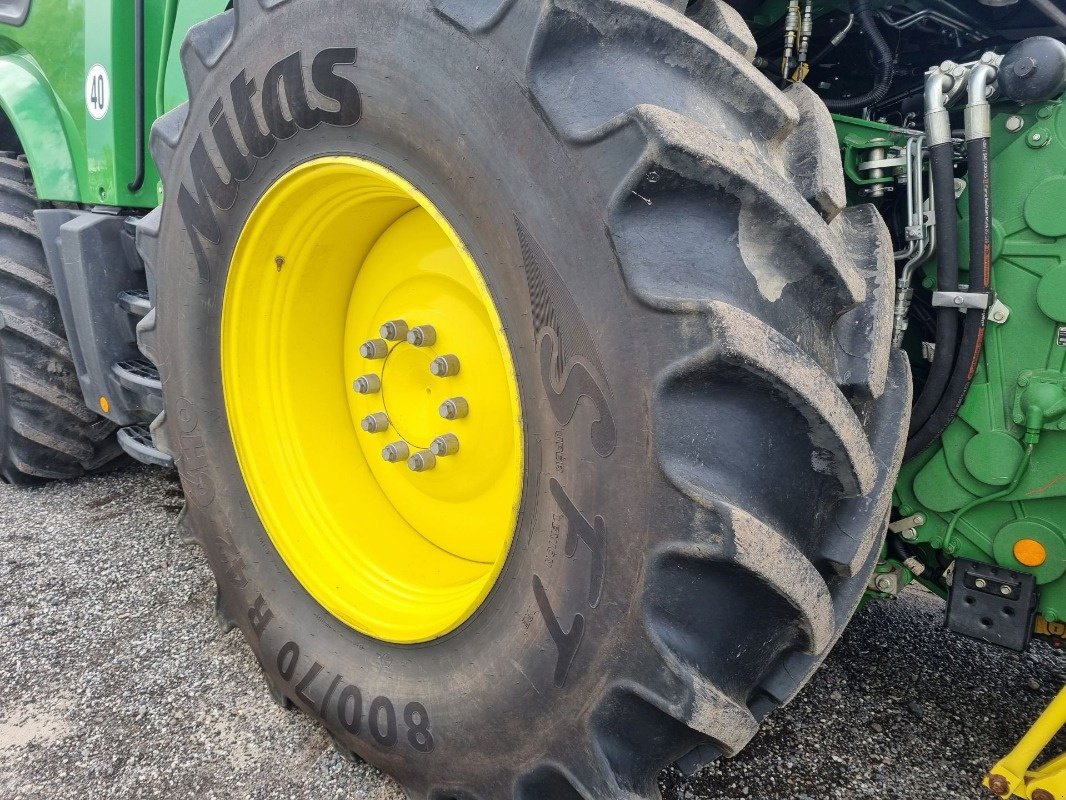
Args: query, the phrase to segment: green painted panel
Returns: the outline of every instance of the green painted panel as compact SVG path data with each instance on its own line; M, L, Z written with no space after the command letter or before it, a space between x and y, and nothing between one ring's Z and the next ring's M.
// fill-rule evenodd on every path
M142 187L134 193L127 188L136 175L137 155L135 105L135 31L131 0L58 0L54 2L35 2L23 27L0 24L0 105L13 123L27 153L41 197L49 200L148 208L158 204L158 176L147 150L148 131L158 114L186 100L178 52L190 26L227 8L224 0L145 0L145 118L143 122L146 174ZM107 112L94 119L86 104L86 80L90 70L97 65L106 73L109 85Z

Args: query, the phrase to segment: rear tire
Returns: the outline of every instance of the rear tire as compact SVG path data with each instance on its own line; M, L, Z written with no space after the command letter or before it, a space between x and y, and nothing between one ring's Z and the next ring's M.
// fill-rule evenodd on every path
M424 5L367 0L237 0L235 10L193 28L182 52L192 102L158 121L152 147L166 185L167 202L143 223L138 240L158 286L155 324L141 327L144 345L162 369L166 411L154 427L159 445L174 455L189 501L188 522L204 547L219 585L219 616L244 632L277 699L320 720L340 744L397 777L410 797L437 800L657 798L657 772L678 760L690 767L743 748L767 713L791 698L816 669L856 607L878 555L910 405L909 374L901 354L890 352L892 259L885 225L870 207L845 209L835 135L826 107L803 85L782 94L749 65L752 41L730 9L700 5L703 28L677 11L682 2L439 0ZM326 154L361 156L402 173L440 208L470 249L500 310L517 369L529 464L515 542L496 587L473 618L443 638L417 645L390 645L349 629L319 607L282 562L248 495L231 439L220 378L220 320L231 254L257 198L293 166ZM310 63L329 47L344 57L321 71Z
M24 161L7 155L0 157L0 381L0 476L9 483L31 485L50 480L74 478L105 465L122 454L113 437L114 425L85 406L62 323L58 303L33 213L39 207L29 170Z

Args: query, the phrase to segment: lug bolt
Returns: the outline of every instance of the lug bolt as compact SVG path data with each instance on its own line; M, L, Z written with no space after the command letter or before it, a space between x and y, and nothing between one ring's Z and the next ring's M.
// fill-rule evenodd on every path
M363 343L360 347L359 352L362 357L368 359L384 359L388 354L388 343L383 339L373 339Z
M901 536L904 540L911 541L917 539L918 535L917 531L913 528L908 528L901 532Z
M420 450L413 454L407 461L408 467L415 472L420 472L432 469L436 466L436 456L429 450Z
M1020 130L1024 127L1024 120L1022 117L1015 115L1011 115L1005 122L1005 127L1008 132L1016 132Z
M433 454L438 457L450 456L456 454L459 450L460 443L458 438L454 434L448 433L437 437L431 442L431 450Z
M894 582L890 575L885 574L875 577L875 587L880 591L888 593L893 588Z
M368 394L377 393L381 388L381 381L379 376L375 374L367 374L356 379L353 383L353 388L356 393L363 394Z
M392 341L402 341L406 339L409 329L407 323L402 320L394 320L384 323L380 328L380 334L385 340Z
M976 588L983 589L987 586L987 580L979 578L975 580L974 584Z
M1010 585L1002 585L1000 589L1000 593L1005 596L1011 595L1012 591Z
M377 433L385 431L389 425L389 420L387 415L383 412L376 412L363 418L361 422L361 427L363 431L370 433Z
M456 397L445 401L439 408L440 416L445 419L452 420L463 418L469 415L469 405L466 399L462 397Z
M409 330L406 336L407 342L417 347L432 346L436 341L436 332L434 327L430 325L422 325Z
M430 365L430 370L433 375L437 377L449 377L458 374L460 370L460 363L457 357L453 354L448 354L434 359Z
M386 446L382 451L382 456L385 461L390 463L394 463L407 460L410 453L410 449L406 442L401 441L397 441Z

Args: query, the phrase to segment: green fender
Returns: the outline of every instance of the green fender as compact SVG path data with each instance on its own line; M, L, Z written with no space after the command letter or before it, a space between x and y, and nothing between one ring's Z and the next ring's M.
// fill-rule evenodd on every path
M72 141L77 144L78 152L84 152L85 147L67 111L57 103L55 93L33 60L23 50L0 55L0 106L12 124L32 168L37 193L43 199L64 200L80 196L80 183L71 146Z

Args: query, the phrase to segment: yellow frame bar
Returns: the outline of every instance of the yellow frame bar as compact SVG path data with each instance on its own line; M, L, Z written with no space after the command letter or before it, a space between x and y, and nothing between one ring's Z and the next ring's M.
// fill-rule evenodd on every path
M1002 798L1014 796L1031 800L1066 800L1066 753L1060 754L1036 769L1031 768L1034 761L1053 738L1066 724L1066 687L1064 687L1033 724L1013 750L998 762L984 779L983 785Z

